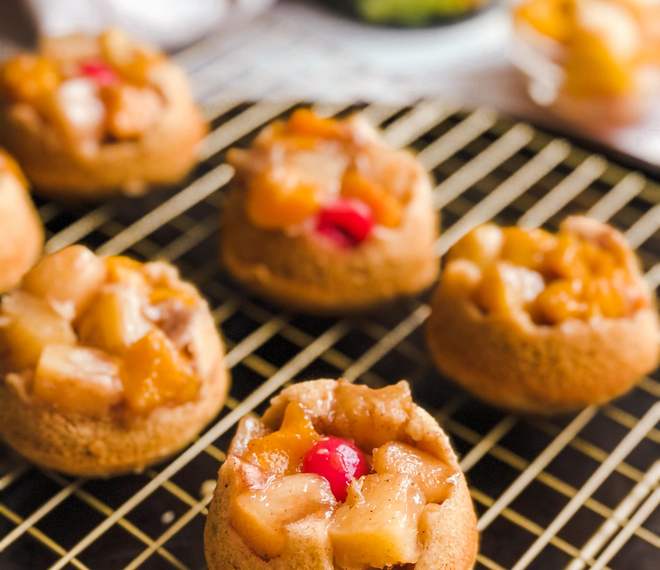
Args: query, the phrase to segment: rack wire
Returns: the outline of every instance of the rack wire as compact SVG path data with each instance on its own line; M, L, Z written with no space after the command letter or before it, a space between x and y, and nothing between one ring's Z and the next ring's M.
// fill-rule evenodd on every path
M266 123L295 109L297 103L234 103L224 100L205 100L205 111L213 127L204 145L202 164L180 188L134 200L119 199L98 205L66 207L54 202L39 202L39 210L47 226L49 251L80 241L105 254L126 253L142 259L164 258L178 265L185 277L195 282L209 300L227 342L233 386L224 410L199 438L177 457L139 474L108 480L73 479L31 466L5 448L0 448L0 568L17 568L203 568L202 528L215 477L239 417L263 410L271 396L291 381L340 376L379 387L405 377L412 382L415 398L443 424L461 457L478 513L481 542L478 569L650 569L659 566L660 388L657 376L644 378L630 394L601 408L588 408L575 415L548 419L515 417L482 405L441 377L430 364L420 332L429 313L425 297L400 302L383 314L347 319L312 318L282 311L244 293L226 277L216 263L219 214L232 171L223 161L227 147L245 144ZM329 115L359 110L382 128L391 144L416 148L423 165L435 175L434 203L442 215L444 230L436 246L441 254L474 225L487 220L553 228L568 213L583 212L621 228L642 257L648 281L655 290L660 284L660 183L529 125L508 120L487 109L464 110L435 100L409 107L320 105L317 110ZM194 73L209 73L202 66L196 71L189 53L182 56Z

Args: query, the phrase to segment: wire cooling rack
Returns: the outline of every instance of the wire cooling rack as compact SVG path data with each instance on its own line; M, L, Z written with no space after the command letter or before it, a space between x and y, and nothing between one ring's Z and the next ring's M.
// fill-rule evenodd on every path
M262 412L270 396L294 380L341 376L377 387L404 378L411 380L416 400L429 410L449 432L471 486L482 537L478 568L650 569L660 566L659 459L660 382L648 376L630 394L602 408L588 408L573 416L543 419L515 417L478 403L435 372L426 354L421 330L429 312L425 297L401 302L389 310L366 318L344 319L312 318L284 312L246 294L229 281L216 263L219 213L233 170L223 162L227 147L246 144L262 125L296 108L294 103L239 104L205 99L205 111L213 127L203 148L203 161L191 177L177 189L132 200L120 199L93 206L66 206L41 200L38 207L47 227L49 251L80 241L105 254L126 253L142 259L162 258L174 262L206 295L227 341L233 384L225 409L198 439L178 456L139 475L106 480L72 479L33 467L0 446L0 569L33 569L204 568L202 530L213 483L238 419L250 411ZM331 114L360 109L383 129L391 144L415 147L422 162L435 176L434 205L441 212L444 230L436 246L440 255L473 226L492 218L501 223L555 228L566 214L581 212L618 226L641 255L649 283L656 289L660 283L660 183L527 125L510 121L487 109L463 110L430 100L411 107L317 105L319 112Z

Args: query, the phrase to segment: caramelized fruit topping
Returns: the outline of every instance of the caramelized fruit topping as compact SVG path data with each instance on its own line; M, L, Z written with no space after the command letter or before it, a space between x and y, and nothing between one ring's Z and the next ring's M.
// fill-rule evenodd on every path
M274 558L282 554L286 541L286 526L303 518L311 516L326 517L333 509L335 501L326 480L316 475L299 473L286 476L271 482L266 488L242 492L232 501L230 514L232 525L254 552L264 558Z
M452 474L450 467L443 461L428 453L419 450L409 445L398 442L390 442L375 450L373 456L373 468L376 473L383 474L389 473L406 475L414 479L425 496L426 502L440 503L446 499L452 486L449 478Z
M242 153L234 152L230 154L230 160L244 180L246 188L246 211L252 224L265 229L282 229L300 224L318 215L322 220L315 228L321 235L338 234L332 228L337 225L325 220L328 211L332 212L340 206L344 209L348 201L363 204L369 211L369 221L349 222L351 226L358 224L359 229L335 240L346 246L357 246L375 223L394 229L402 223L404 206L412 193L411 186L416 180L418 170L410 168L410 157L386 147L361 135L357 121L331 119L318 116L308 109L302 109L295 112L287 122L276 122L262 131L251 149Z
M263 437L254 439L249 443L243 459L260 467L266 474L279 476L294 473L299 470L303 458L308 451L320 437L300 404L292 402L286 408L281 427L277 430Z
M237 477L230 505L230 523L255 553L267 560L285 552L288 532L309 532L310 525L321 523L314 531L327 529L337 568L381 568L415 563L419 555L419 521L426 504L446 501L453 487L452 470L446 462L431 454L395 438L406 436L387 424L385 418L400 425L406 423L410 394L405 383L378 390L339 383L345 394L335 393L329 428L330 433L354 434L365 448L374 449L372 461L351 438L317 434L302 404L292 400L285 408L280 429L264 435L265 424L256 419L243 422L232 445L235 456L230 458ZM287 526L303 519L305 523L295 527ZM343 400L350 393L352 399Z
M6 295L0 306L0 351L4 356L5 370L23 374L35 398L68 411L94 415L105 413L120 404L137 413L148 413L157 406L181 404L197 398L200 380L193 372L193 358L173 343L178 338L193 338L200 333L196 317L199 300L193 288L178 282L176 272L165 267L144 265L125 257L99 258L83 246L71 246L44 258L26 275L20 288Z
M314 215L320 207L316 189L313 185L274 171L268 171L257 175L249 181L246 206L247 214L252 223L265 229L277 229L297 225Z
M569 319L587 319L593 317L619 318L628 316L648 303L637 281L637 277L631 273L624 254L618 249L564 230L555 235L536 229L509 228L499 229L490 224L472 231L459 241L449 253L450 261L461 259L471 261L481 269L481 280L474 290L474 300L486 313L507 316L520 309L526 310L536 322L543 324L557 324Z
M447 260L450 261L457 259L467 259L473 262L480 267L485 267L498 259L502 248L503 240L503 233L501 229L494 224L485 224L474 229L461 238L447 253Z
M424 495L415 481L405 474L372 474L355 481L350 488L346 502L337 509L329 530L336 563L342 568L368 567L382 568L400 564L414 564L419 554L418 537L418 521L425 504Z
M156 305L165 302L173 300L179 301L185 305L192 307L197 305L198 299L190 292L184 290L171 288L164 286L157 286L152 289L149 295L149 300L152 305Z
M24 101L35 105L40 108L43 104L56 90L60 82L60 75L54 63L45 57L27 54L21 54L10 59L3 64L0 76L2 80L2 89L11 100L18 101Z
M21 286L23 290L48 301L59 313L71 320L75 319L90 302L106 278L106 270L104 262L85 247L74 245L61 250L43 258L25 275Z
M138 45L124 33L116 29L108 29L99 36L99 46L103 60L120 73L121 77L134 84L141 85L148 83L150 71L157 62L161 60L161 54L152 51L145 47Z
M530 305L544 288L544 281L542 276L535 271L507 262L500 262L484 269L481 282L475 293L475 300L480 307L488 313L503 316L510 315L512 308L523 308L528 309Z
M123 394L117 360L100 351L91 348L51 344L42 351L35 373L32 390L35 397L66 411L91 415L101 415L108 412L110 408L121 401Z
M107 282L111 284L117 284L130 287L148 297L152 289L145 277L142 270L143 264L133 259L123 256L112 256L105 259L105 264L107 272Z
M566 77L564 87L567 92L577 97L610 96L625 95L636 89L636 76L637 68L636 63L631 55L619 52L613 44L617 41L610 38L610 31L594 29L587 27L578 27L573 34L567 44L568 49L565 66ZM634 28L626 27L625 20L614 20L615 27L623 25L625 34L635 34ZM625 10L621 16L626 17Z
M151 327L143 314L144 301L136 290L127 286L115 285L109 285L100 291L89 308L82 316L78 325L79 337L82 342L107 351L112 354L121 354L146 334Z
M109 256L105 261L108 273L108 278L110 282L121 282L129 276L127 275L141 272L142 264L138 261L126 256Z
M517 227L506 227L501 230L503 237L502 248L500 254L500 258L505 260L514 265L521 266L535 271L541 270L545 262L546 254L555 247L555 239L553 235L541 229L533 229L529 230Z
M107 132L113 137L120 140L134 139L142 136L157 122L162 110L162 104L159 95L151 88L134 86L123 83L116 83L105 86L101 93L101 98L105 106L107 114L106 125Z
M124 390L125 399L130 409L142 413L150 411L157 407L165 405L175 405L187 402L195 398L199 389L199 380L192 372L190 365L182 357L167 337L156 328L128 348L124 354L120 367L120 374Z
M514 13L517 21L524 22L529 25L539 33L561 42L565 41L569 35L570 31L570 26L569 21L571 10L571 0L525 0L517 6Z
M98 56L76 61L75 54L59 59L54 49L50 55L21 54L10 59L0 68L0 93L11 101L28 103L38 111L42 117L71 142L85 145L98 144L108 139L129 140L143 135L160 117L163 105L160 96L149 80L150 71L161 55L137 44L117 30L109 30L98 36Z
M327 480L336 499L343 502L346 498L348 488L352 481L369 473L369 466L365 456L359 448L352 442L343 438L328 436L316 442L303 458L302 469L303 473L314 473L323 477Z
M43 350L50 344L67 345L74 345L76 341L76 336L69 322L59 314L44 300L20 290L5 295L2 300L2 315L6 321L0 329L1 333L1 339L7 354L7 358L12 368L18 371L35 368Z

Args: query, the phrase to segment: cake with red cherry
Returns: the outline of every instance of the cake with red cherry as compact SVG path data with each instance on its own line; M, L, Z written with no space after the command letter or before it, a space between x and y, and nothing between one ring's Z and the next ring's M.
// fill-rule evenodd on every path
M96 37L77 35L46 39L37 54L23 53L6 60L0 68L0 139L17 158L39 192L66 198L97 198L120 191L134 194L143 192L151 185L169 184L180 180L197 161L199 143L206 132L206 125L193 100L184 72L156 50L136 42L117 30L111 29Z
M489 224L477 228L461 239L449 252L441 280L433 299L427 334L430 351L439 369L480 398L493 404L514 410L544 414L571 410L593 404L601 404L626 392L645 374L651 372L658 364L658 321L654 297L640 271L638 260L622 235L610 226L586 217L568 217L555 234L540 229L502 228Z
M333 570L393 568L440 569L470 570L475 562L478 540L475 515L467 486L446 435L431 416L413 402L407 382L376 389L335 380L321 380L292 385L276 397L261 418L247 416L241 420L218 479L205 527L205 552L209 570Z
M427 288L436 277L438 264L433 248L438 230L438 222L431 203L431 187L429 177L412 154L388 146L377 131L358 115L343 119L323 118L306 109L298 109L288 120L274 122L261 132L248 150L232 149L227 158L237 171L237 181L223 212L221 253L224 264L235 279L249 288L285 306L314 313L340 313L363 310Z
M43 258L24 278L20 286L3 297L0 310L0 434L10 446L36 464L72 475L101 476L137 471L176 452L187 443L220 411L228 389L228 374L225 368L222 343L207 304L193 286L181 280L174 266L161 262L141 263L126 257L98 257L83 246L72 246Z
M2 239L0 239L0 294L17 285L21 278L37 260L43 247L44 235L42 224L28 192L27 182L16 162L4 151L0 148L0 228L2 228Z

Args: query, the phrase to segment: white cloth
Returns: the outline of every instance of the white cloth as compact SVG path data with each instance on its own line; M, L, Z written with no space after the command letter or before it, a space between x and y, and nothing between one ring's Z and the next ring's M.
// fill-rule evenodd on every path
M255 13L271 5L274 0L25 0L34 17L38 32L42 35L60 35L75 32L98 32L109 26L119 27L134 36L168 49L173 49L192 42L214 29L225 20Z

